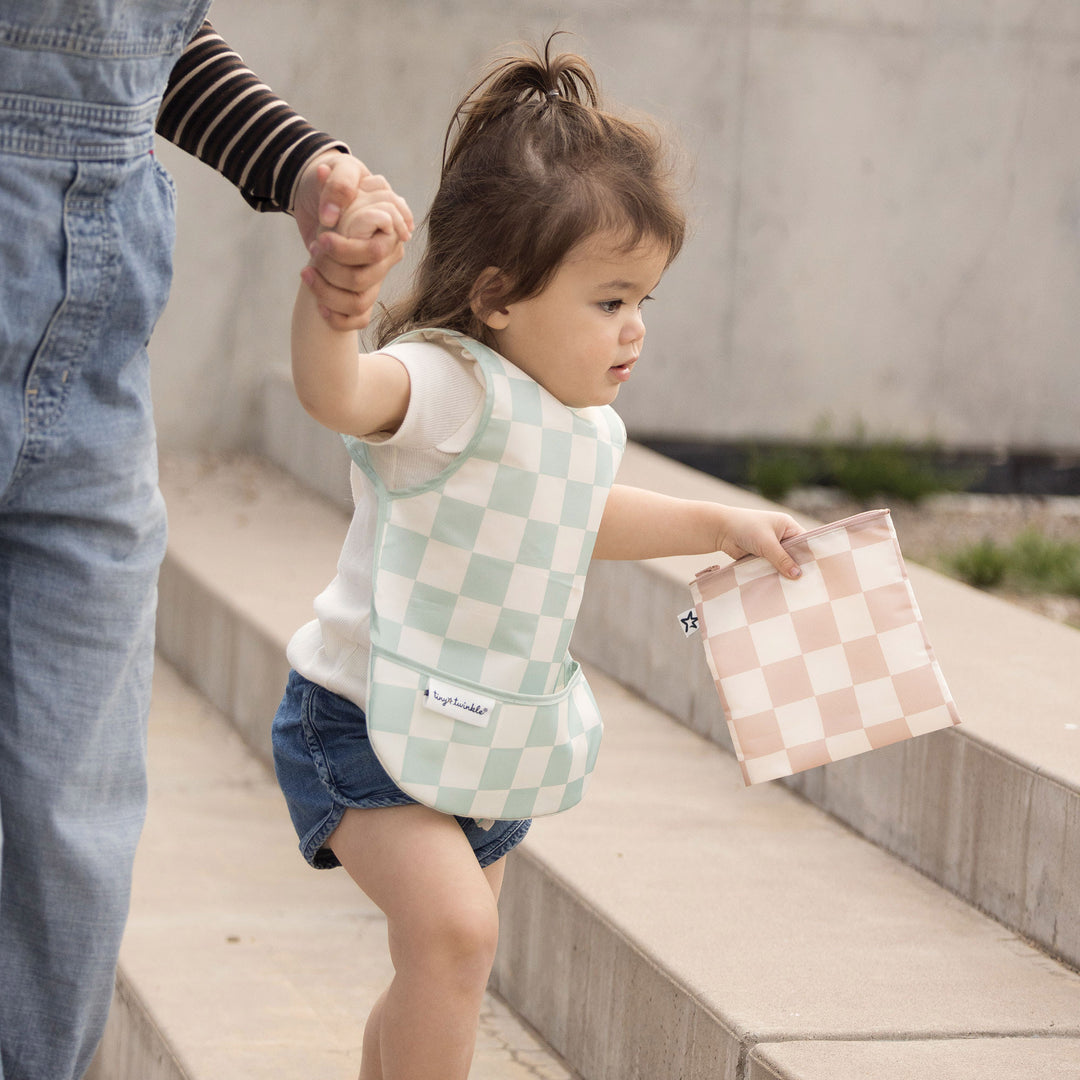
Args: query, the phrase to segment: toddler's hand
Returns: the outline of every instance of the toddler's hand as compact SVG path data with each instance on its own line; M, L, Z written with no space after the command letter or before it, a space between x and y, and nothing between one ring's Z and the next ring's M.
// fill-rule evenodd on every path
M724 526L717 538L717 549L735 559L751 554L764 557L784 576L794 579L801 575L801 571L793 559L779 542L806 531L789 515L781 512L763 511L729 507L725 516Z
M315 296L323 316L335 330L356 330L367 326L382 283L388 271L403 257L405 243L411 235L413 217L406 202L393 191L384 177L372 175L354 158L338 154L315 165L318 217L310 237L304 227L313 225L310 213L302 223L298 212L297 217L312 257L301 278ZM312 202L312 191L308 188L308 204Z
M320 236L332 228L335 234L351 240L372 240L378 232L384 234L387 245L403 244L411 237L413 222L411 212L405 200L394 192L385 177L378 175L368 175L360 181L357 192L349 204L339 212L337 219L332 226L326 225L320 229Z

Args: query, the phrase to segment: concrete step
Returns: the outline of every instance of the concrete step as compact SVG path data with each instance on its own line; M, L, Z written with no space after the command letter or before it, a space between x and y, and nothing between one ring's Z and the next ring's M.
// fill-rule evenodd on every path
M800 774L785 784L968 901L1075 966L1080 966L1080 632L913 564L908 566L929 635L958 705L963 725ZM721 745L730 745L699 643L661 632L671 612L685 609L688 582L703 560L682 558L634 564L597 564L575 639L579 653ZM619 476L622 481L698 498L711 498L743 505L767 505L756 497L638 447L631 447Z
M911 563L909 569L930 636L960 710L963 725L805 773L783 782L860 833L1069 963L1080 968L1080 633ZM685 640L675 629L674 615L689 606L688 582L709 560L693 557L594 565L574 640L574 651L708 739L730 750L730 740L698 639ZM266 400L276 422L264 432L265 448L306 484L328 493L346 491L347 460L333 435L317 428L296 404L287 371L267 379ZM749 506L772 505L753 495L632 444L620 469L620 481L683 496Z
M572 812L537 822L528 840L509 862L502 903L503 933L492 985L586 1079L837 1080L935 1075L963 1080L1080 1077L1080 977L780 785L744 790L732 756L595 669L590 674L607 721L604 750L588 799ZM165 459L161 476L172 520L170 552L162 577L159 646L174 664L232 717L259 753L266 753L268 725L285 677L284 643L311 611L311 599L332 575L346 522L340 508L307 493L277 471L253 459L201 462ZM221 868L222 876L259 875L242 863ZM333 875L315 875L292 856L320 890ZM305 963L304 949L285 958L285 965ZM666 635L674 604L655 636Z
M384 917L343 873L317 874L309 869L295 850L295 837L274 778L243 741L236 729L160 657L155 676L149 745L150 807L135 870L131 913L120 957L120 979L105 1038L88 1080L291 1080L352 1080L358 1071L364 1017L392 976ZM479 1080L573 1080L573 1074L498 1000L489 994L484 1005L473 1075Z

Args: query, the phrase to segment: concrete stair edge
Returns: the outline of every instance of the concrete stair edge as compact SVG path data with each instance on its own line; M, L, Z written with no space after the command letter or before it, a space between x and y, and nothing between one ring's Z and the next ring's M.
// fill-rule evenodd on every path
M819 1068L821 1076L846 1075L865 1077L880 1075L879 1071L887 1062L892 1080L924 1080L925 1076L954 1077L958 1067L974 1069L974 1075L994 1078L1006 1076L1037 1076L1042 1080L1076 1080L1076 1047L1068 1039L1011 1037L992 1039L971 1038L964 1047L927 1041L870 1042L801 1042L761 1044L748 1056L745 1080L794 1080L807 1068ZM967 1061L961 1065L957 1059L957 1050L963 1050Z
M151 1014L121 965L117 972L116 985L103 1038L84 1080L193 1080Z
M186 562L170 552L163 563L159 580L157 649L193 687L233 723L252 752L268 767L273 768L270 725L290 671L282 643L245 617L243 612L227 601ZM188 633L188 627L202 626L202 634Z
M507 870L508 887L500 901L501 919L516 931L506 946L500 946L491 982L498 993L540 1030L559 1053L574 1064L584 1076L618 1080L622 1076L661 1077L674 1061L679 1063L680 1075L691 1077L721 1076L742 1079L751 1043L696 995L690 988L616 924L603 915L541 858L525 847ZM559 985L568 973L561 966L529 963L529 955L541 955L555 933L571 939L559 951L588 959L571 971L570 985Z

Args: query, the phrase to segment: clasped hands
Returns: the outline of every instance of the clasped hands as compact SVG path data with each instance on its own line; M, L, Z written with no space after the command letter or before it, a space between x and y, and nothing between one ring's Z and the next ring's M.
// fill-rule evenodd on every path
M412 236L413 218L406 201L395 193L383 176L373 175L356 157L330 150L310 161L299 180L293 214L311 259L300 276L316 298L321 315L334 330L361 330L369 324L382 282L389 270L403 258L405 242Z

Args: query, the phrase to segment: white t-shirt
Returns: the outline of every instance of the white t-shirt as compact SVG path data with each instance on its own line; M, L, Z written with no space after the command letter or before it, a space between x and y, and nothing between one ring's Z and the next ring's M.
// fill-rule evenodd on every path
M440 473L467 444L478 427L485 401L483 375L475 361L432 342L410 341L378 350L396 358L405 366L410 378L410 395L406 414L398 430L389 436L368 437L372 464L388 488L398 489L424 483ZM306 678L366 708L366 675L370 653L370 618L374 545L379 502L369 478L353 463L350 473L355 509L339 560L337 576L314 602L316 618L299 629L288 644L287 655L291 666Z

